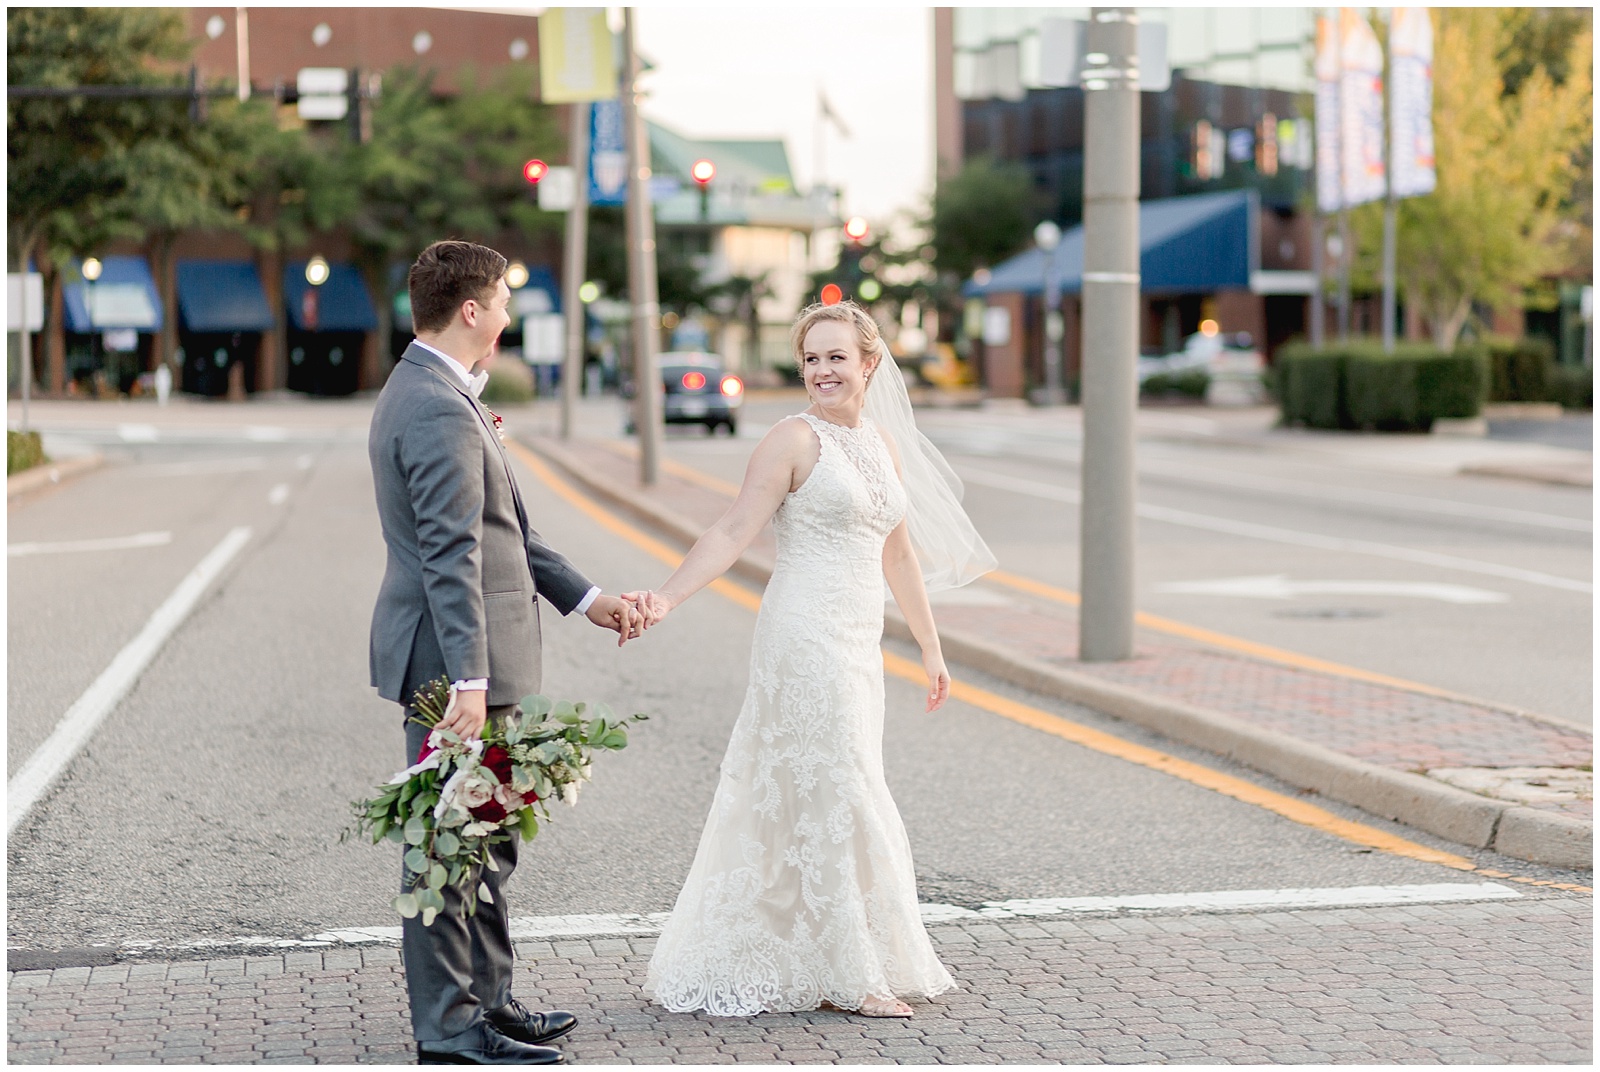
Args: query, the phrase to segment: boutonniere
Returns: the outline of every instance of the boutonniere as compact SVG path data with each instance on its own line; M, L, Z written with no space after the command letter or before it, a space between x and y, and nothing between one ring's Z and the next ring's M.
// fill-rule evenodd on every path
M491 417L496 434L500 439L504 440L504 434L502 430L503 419L489 407L485 406L485 409Z

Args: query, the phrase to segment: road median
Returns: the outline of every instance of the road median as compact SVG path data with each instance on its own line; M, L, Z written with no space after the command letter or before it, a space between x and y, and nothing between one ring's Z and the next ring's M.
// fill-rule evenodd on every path
M1239 655L1166 648L1130 664L1062 664L1069 661L1060 650L1029 651L1019 637L1004 636L977 609L937 607L944 653L953 661L1033 692L1081 705L1227 757L1296 786L1463 845L1557 867L1591 869L1593 821L1589 814L1527 806L1466 791L1420 774L1427 766L1504 764L1503 755L1555 767L1592 764L1592 737L1584 732L1484 706L1256 663ZM696 540L707 524L669 505L671 477L649 490L631 485L614 472L618 458L598 443L557 441L531 435L523 441L588 493L686 546ZM1234 714L1263 707L1259 694L1270 691L1274 700L1325 683L1338 702L1365 705L1344 736L1284 730L1287 720ZM1361 736L1383 738L1385 719L1392 717L1399 737L1430 717L1445 735L1464 720L1477 720L1464 742L1419 741L1420 754L1451 760L1416 764L1403 749L1370 748ZM771 575L772 558L758 550L745 553L731 571L751 583L764 584ZM1193 700L1173 683L1202 678L1222 683ZM886 613L886 635L910 640L905 621L892 606ZM1229 703L1229 686L1236 691L1238 704Z

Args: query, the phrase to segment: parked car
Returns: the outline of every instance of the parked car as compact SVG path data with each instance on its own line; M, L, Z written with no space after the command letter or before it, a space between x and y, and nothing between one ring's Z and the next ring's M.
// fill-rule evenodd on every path
M707 352L676 351L659 354L658 363L663 391L663 416L665 424L703 424L713 436L719 425L726 427L730 436L737 434L738 420L744 398L744 384L741 378L726 371L721 356ZM627 423L627 432L631 434L635 431L631 415ZM631 382L624 392L625 397L633 397Z

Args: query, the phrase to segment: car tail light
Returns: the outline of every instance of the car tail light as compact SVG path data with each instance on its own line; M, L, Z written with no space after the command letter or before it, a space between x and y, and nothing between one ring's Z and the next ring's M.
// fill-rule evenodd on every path
M738 377L729 375L723 378L721 382L720 388L723 395L731 398L741 395L744 389L744 385Z
M681 381L684 388L693 391L701 389L707 382L704 374L697 372L689 372L684 374Z

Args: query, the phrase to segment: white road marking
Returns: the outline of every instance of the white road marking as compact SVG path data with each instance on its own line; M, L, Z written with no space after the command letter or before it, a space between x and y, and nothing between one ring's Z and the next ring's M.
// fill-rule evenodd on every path
M1457 604L1486 604L1507 602L1509 597L1500 593L1460 585L1382 581L1292 581L1285 574L1200 581L1164 583L1156 586L1157 591L1174 593L1230 596L1267 599L1287 599L1301 595L1383 595L1422 598Z
M199 461L157 464L134 467L127 471L136 476L158 477L253 471L265 468L266 460L255 456L234 459L225 458Z
M255 442L285 442L289 437L288 431L282 427L264 426L247 426L244 431L244 439Z
M155 531L120 537L47 543L43 542L30 542L7 545L8 558L42 554L103 551L166 545L172 541L172 533L168 531Z
M1309 483L1268 476L1161 462L1141 461L1137 467L1141 471L1209 484L1285 493L1321 501L1332 500L1381 506L1414 512L1516 523L1531 526L1580 532L1593 532L1592 519L1574 518L1529 511L1370 490Z
M274 506L281 505L288 500L290 492L290 488L288 484L277 484L269 491L268 498L269 504Z
M1335 537L1244 521L1207 515L1140 502L1136 508L1137 516L1169 524L1299 546L1352 553L1510 579L1545 587L1588 594L1594 591L1592 583L1501 564L1359 539ZM1081 497L1077 490L992 472L964 468L959 476L966 482L1070 504L1080 503Z
M299 456L296 460L296 468L303 471L310 469L313 463L313 459L312 455L307 454Z
M920 904L922 920L929 925L1013 920L1055 915L1083 915L1221 912L1455 903L1521 899L1519 891L1495 882L1310 888L1015 900L985 903L978 909L935 903ZM642 914L598 914L511 918L511 936L518 940L659 935L670 913L661 912ZM119 948L129 953L167 949L194 949L236 947L288 948L400 943L401 926L335 928L300 938L246 936L175 943L125 940Z
M181 625L211 584L247 542L252 532L247 526L232 529L181 582L154 613L137 636L120 651L105 670L68 709L48 738L37 748L7 785L7 833L11 834L94 733L101 721L123 698L175 630Z
M161 436L155 425L143 424L122 424L117 426L117 433L120 439L126 442L157 442Z

